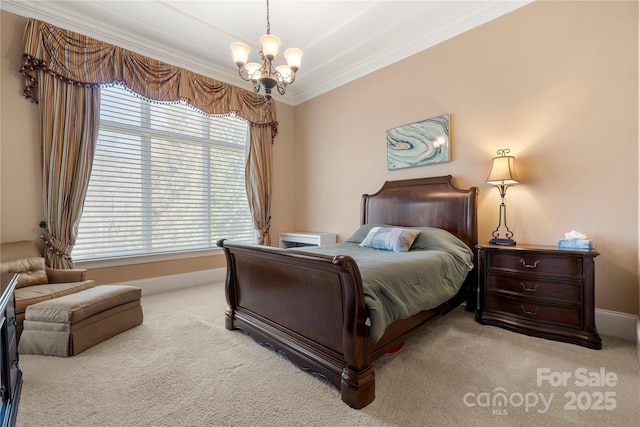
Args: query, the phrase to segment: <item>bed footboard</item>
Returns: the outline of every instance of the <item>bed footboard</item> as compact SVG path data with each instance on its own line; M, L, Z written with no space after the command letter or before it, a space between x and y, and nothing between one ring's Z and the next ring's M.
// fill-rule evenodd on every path
M353 408L363 408L375 398L375 378L373 369L369 364L366 348L367 333L365 323L367 314L361 277L358 267L352 258L343 256L333 257L255 245L235 244L221 239L217 244L224 249L227 262L226 295L229 308L225 316L226 329L241 329L259 342L268 344L278 351L283 353L294 363L302 368L324 376L340 389L343 401Z

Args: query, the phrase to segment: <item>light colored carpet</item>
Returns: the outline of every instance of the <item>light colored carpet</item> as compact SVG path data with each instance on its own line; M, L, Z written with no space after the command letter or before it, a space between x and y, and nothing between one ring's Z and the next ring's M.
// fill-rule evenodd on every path
M25 380L16 423L20 426L319 426L639 426L640 382L635 343L603 336L604 349L599 351L521 335L497 328L477 324L470 313L457 309L413 337L402 352L376 361L376 400L362 410L351 409L340 400L339 392L331 385L297 368L289 361L238 331L227 331L224 327L225 302L223 284L213 284L142 297L145 323L69 359L21 354L20 361ZM616 384L607 386L581 385L580 369L593 376L602 369L617 376ZM571 375L566 385L537 384L538 369L546 369L553 375L566 372ZM501 392L507 396L506 406L491 402ZM573 394L576 398L575 409L565 408ZM550 403L546 411L541 398Z

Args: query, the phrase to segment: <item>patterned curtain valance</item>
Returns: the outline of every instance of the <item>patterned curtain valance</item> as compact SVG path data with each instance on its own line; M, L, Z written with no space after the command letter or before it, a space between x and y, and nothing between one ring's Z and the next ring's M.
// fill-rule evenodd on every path
M141 55L113 45L33 19L29 19L25 29L22 73L25 78L24 96L37 102L38 70L42 70L70 84L82 86L93 86L115 83L119 83L148 99L171 102L185 101L194 107L208 114L226 114L233 112L247 120L255 127L271 127L273 139L277 131L273 101L247 90L174 66Z

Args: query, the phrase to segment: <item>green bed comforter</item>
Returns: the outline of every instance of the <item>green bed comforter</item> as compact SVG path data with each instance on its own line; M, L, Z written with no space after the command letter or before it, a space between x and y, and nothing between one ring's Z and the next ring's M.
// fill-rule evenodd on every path
M473 253L465 244L451 234L443 230L424 227L411 227L422 231L409 252L397 252L358 246L366 230L373 226L363 226L365 230L360 230L344 243L317 247L304 247L303 251L331 255L345 255L354 258L361 272L370 325L370 336L376 343L382 336L387 326L394 321L406 318L421 311L433 308L453 297L458 291L472 267Z

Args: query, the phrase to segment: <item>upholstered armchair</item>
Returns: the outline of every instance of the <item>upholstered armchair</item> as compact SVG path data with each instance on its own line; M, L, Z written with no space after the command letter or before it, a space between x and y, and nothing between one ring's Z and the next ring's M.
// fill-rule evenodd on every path
M19 337L22 332L25 313L27 307L38 302L81 291L95 286L95 281L86 279L86 269L54 269L48 268L42 255L33 241L19 241L18 242L4 243L0 244L0 273L18 273L18 278L15 292L17 332Z

